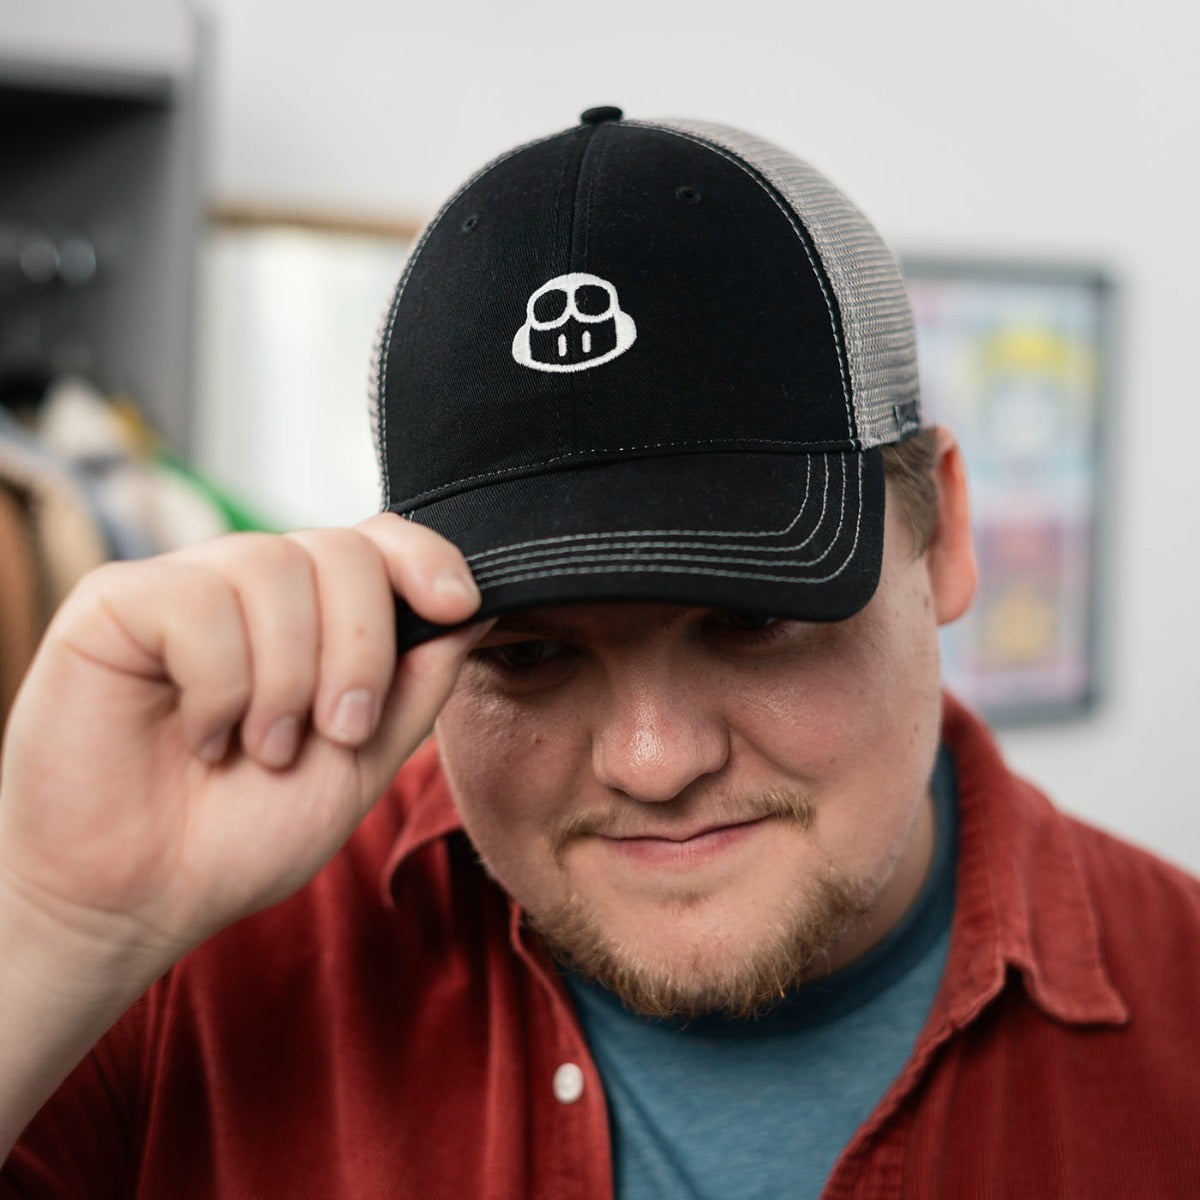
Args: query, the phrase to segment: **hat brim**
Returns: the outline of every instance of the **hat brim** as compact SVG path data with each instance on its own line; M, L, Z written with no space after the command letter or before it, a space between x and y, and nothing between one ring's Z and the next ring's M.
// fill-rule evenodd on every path
M876 450L804 454L720 453L634 458L497 481L415 508L396 507L402 514L443 534L464 552L483 597L473 621L520 609L590 602L650 602L736 609L807 621L837 621L853 615L869 601L878 584L882 560L885 492L882 451ZM397 600L397 632L399 652L446 632L446 627L426 622Z

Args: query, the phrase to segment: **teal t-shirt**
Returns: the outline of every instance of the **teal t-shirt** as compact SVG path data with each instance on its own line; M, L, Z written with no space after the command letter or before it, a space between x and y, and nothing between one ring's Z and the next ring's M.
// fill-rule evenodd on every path
M957 833L957 801L952 761L943 747L932 779L937 831L932 866L917 900L896 928L868 955L829 977L804 986L764 1018L743 1022L711 1016L686 1022L645 1019L629 1012L607 989L564 971L606 1092L612 1132L616 1200L661 1200L678 1197L718 1200L818 1196L839 1154L902 1068L925 1021L944 969L953 910Z

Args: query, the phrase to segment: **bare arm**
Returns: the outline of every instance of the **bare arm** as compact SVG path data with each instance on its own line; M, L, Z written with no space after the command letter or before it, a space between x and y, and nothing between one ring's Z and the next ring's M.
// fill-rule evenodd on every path
M0 767L0 1160L56 1086L133 1000L185 952L226 924L282 899L308 880L343 843L432 724L479 629L443 637L395 658L393 594L400 593L419 614L440 623L467 620L479 601L466 566L456 548L420 526L384 514L350 530L324 530L280 537L241 534L160 559L107 566L85 580L54 619L13 708Z

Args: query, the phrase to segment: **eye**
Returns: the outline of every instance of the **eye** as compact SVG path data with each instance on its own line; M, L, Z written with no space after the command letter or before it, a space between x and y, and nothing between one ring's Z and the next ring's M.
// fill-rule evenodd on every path
M741 633L761 633L769 630L781 623L782 618L758 612L731 609L721 611L715 614L715 620L721 627Z
M529 639L498 644L476 651L476 656L505 670L517 672L530 670L548 663L562 655L566 648L562 643L546 640Z
M607 312L610 306L610 298L608 293L605 289L595 285L585 284L577 288L575 294L575 301L578 311L585 316L598 316Z
M714 644L736 652L775 644L795 633L799 627L797 623L788 619L750 610L726 609L713 611L705 623L708 636L714 640Z
M555 288L544 293L535 300L533 307L533 315L538 322L547 323L556 321L563 316L566 311L569 297L566 290Z

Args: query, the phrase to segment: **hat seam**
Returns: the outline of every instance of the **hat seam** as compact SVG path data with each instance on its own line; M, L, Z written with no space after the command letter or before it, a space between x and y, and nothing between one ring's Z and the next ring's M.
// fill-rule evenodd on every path
M707 149L735 165L765 192L793 228L817 279L830 319L831 332L838 350L837 359L850 435L857 442L857 422L854 415L846 364L847 350L840 332L839 325L825 280L823 263L818 263L814 248L809 245L808 237L795 212L781 200L775 189L743 160L724 147L690 132L675 128L668 124L640 120L627 122L628 125L660 131L694 143Z
M828 442L807 443L785 439L755 438L730 438L725 437L691 441L683 443L670 441L601 448L591 451L574 451L540 460L460 478L394 502L389 507L402 509L445 498L461 485L472 484L485 480L524 474L532 474L566 460L584 461L601 456L673 448L683 451L710 445L722 446L732 453L751 444L787 447L806 453L863 453L858 449L828 448Z
M386 319L374 372L376 384L379 426L379 439L378 454L384 487L383 506L385 510L391 507L391 474L387 460L387 409L384 376L399 307L415 264L431 235L457 201L480 180L516 155L565 135L563 130L556 132L521 144L483 166L464 182L446 202L422 232L407 261L397 285Z

